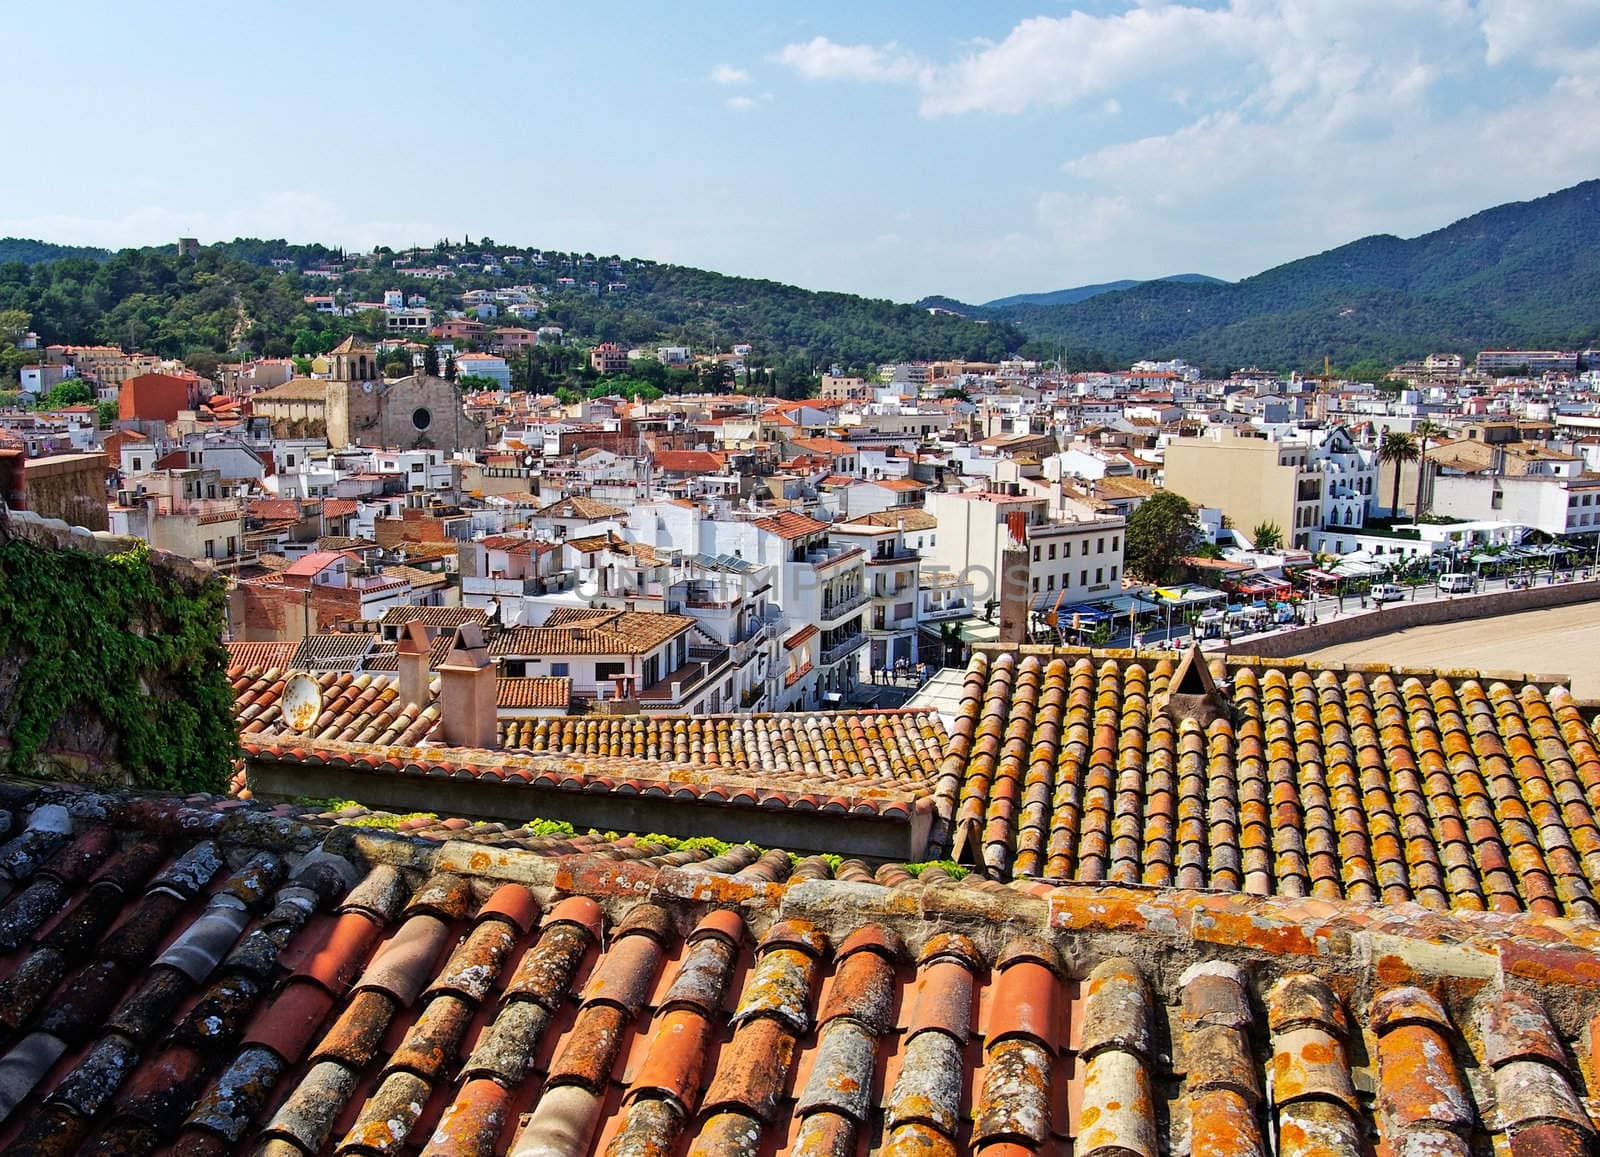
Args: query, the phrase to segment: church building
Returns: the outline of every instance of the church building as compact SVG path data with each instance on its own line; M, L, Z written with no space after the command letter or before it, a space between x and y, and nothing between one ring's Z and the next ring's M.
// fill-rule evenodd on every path
M358 445L403 449L434 448L451 452L482 447L486 442L483 425L467 416L455 384L424 372L385 381L376 349L351 336L325 356L330 369L328 378L294 378L285 384L253 395L254 413L270 418L275 434L305 436L325 435L333 448Z

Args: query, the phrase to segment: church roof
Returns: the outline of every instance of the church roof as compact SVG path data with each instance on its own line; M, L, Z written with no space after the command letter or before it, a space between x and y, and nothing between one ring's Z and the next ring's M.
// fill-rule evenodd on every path
M328 380L304 377L296 377L278 386L253 394L254 399L258 401L326 401Z
M354 335L348 336L330 351L331 354L354 354L375 352L372 346L359 339Z

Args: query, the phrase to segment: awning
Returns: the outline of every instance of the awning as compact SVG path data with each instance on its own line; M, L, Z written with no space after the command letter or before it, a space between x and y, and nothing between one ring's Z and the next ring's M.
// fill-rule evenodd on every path
M989 623L979 619L960 620L957 625L963 642L968 643L978 643L997 642L999 637L999 623Z
M1335 582L1340 581L1340 576L1328 572L1320 569L1311 568L1300 572L1302 577L1315 582Z

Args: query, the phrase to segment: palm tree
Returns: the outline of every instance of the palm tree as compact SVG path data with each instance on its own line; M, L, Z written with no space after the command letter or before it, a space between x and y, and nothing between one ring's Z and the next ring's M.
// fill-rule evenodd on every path
M1255 549L1260 551L1271 552L1280 548L1283 543L1283 531L1275 522L1266 521L1257 525L1252 532L1252 537Z
M1415 516L1419 521L1423 513L1424 484L1427 467L1427 452L1429 439L1437 441L1446 433L1445 428L1425 418L1413 427L1412 434L1420 443L1418 459L1418 473L1415 509Z
M1417 461L1418 453L1416 442L1409 433L1398 431L1392 431L1384 434L1378 452L1380 462L1391 464L1394 469L1394 476L1390 516L1394 517L1398 515L1401 474L1405 463Z

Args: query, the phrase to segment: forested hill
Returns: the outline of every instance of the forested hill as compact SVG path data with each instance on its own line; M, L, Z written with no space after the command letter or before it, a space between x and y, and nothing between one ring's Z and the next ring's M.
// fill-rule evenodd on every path
M6 237L0 239L0 265L12 262L31 264L60 260L71 257L85 258L98 261L111 257L110 251L93 247L62 245L30 239Z
M1498 206L1411 240L1380 234L1228 284L1151 282L1066 305L1014 305L986 311L986 315L1017 324L1046 349L1064 348L1080 358L1124 363L1138 357L1182 357L1217 371L1250 364L1279 368L1318 368L1327 354L1338 365L1373 357L1389 363L1438 351L1472 353L1491 346L1580 348L1600 341L1600 311L1596 305L1600 274L1600 179L1534 200Z
M255 353L273 356L320 352L362 325L381 333L382 319L330 319L305 304L305 295L337 292L343 301L378 301L390 288L422 296L437 310L459 306L464 291L521 284L539 286L546 309L527 325L560 324L573 344L612 340L629 345L686 344L701 350L751 343L756 364L861 367L886 361L955 357L993 361L1015 352L1025 339L1010 324L934 315L914 306L633 259L514 248L489 241L445 243L425 252L348 255L326 246L246 239L203 247L196 257L179 258L174 245L124 250L114 253L0 238L0 310L23 310L46 342L131 344L166 355ZM407 272L413 268L448 269L454 276L438 281ZM337 282L307 275L306 271L333 265L343 270Z

